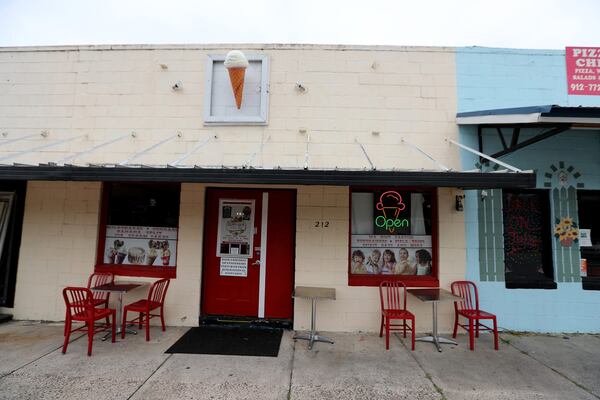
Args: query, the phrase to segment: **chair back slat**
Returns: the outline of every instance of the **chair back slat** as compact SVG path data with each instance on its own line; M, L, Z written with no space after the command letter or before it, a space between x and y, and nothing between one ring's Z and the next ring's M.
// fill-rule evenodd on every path
M383 310L406 310L406 287L404 283L397 281L382 281L379 288L380 292L380 297L381 305Z
M479 310L477 287L474 282L468 281L456 281L451 284L452 293L461 297L463 299L455 302L455 308L458 310Z
M76 315L93 314L92 296L92 292L88 289L83 287L68 287L63 290L63 296L67 310L67 311L71 316Z
M156 302L162 304L163 304L170 281L169 279L160 279L152 284L148 296L148 301Z
M87 286L89 289L109 283L114 283L114 275L109 272L97 272L90 275ZM108 292L93 292L93 298L96 300L108 300L110 293Z

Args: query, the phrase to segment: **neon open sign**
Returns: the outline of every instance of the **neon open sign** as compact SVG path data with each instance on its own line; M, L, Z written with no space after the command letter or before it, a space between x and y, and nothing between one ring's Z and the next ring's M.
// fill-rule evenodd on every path
M375 218L375 225L380 228L384 228L391 233L395 232L396 228L409 227L409 219L400 219L399 216L400 212L404 210L406 206L402 201L402 196L398 193L394 191L387 191L381 194L379 201L376 205L377 210L382 211L383 215L380 215Z

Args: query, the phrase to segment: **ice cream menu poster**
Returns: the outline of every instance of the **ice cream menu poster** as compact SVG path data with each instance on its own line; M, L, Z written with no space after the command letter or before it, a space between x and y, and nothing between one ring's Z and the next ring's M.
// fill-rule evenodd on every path
M428 235L352 235L351 242L351 273L356 274L380 274L403 275L430 275L432 264L432 237Z
M108 264L118 264L141 265L164 267L176 267L177 228L107 225L106 230L105 253L104 261Z
M255 204L254 200L241 200L221 199L219 203L219 217L216 256L221 257L252 258L252 245L254 230L254 218Z

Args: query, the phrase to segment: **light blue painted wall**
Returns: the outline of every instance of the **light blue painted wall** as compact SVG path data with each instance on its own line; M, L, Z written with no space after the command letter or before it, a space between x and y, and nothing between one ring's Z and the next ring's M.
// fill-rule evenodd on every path
M600 106L600 96L568 96L566 85L565 56L564 50L527 50L484 48L457 48L456 60L457 80L457 99L459 112L489 109L552 104L567 106ZM475 191L467 191L465 202L465 225L467 240L467 278L478 282L482 307L498 315L500 326L508 329L541 332L600 332L600 291L583 291L580 283L559 283L556 290L530 289L506 289L504 282L481 282L479 277L478 208L481 200ZM523 169L534 169L538 171L537 186L543 188L544 174L551 164L563 161L568 165L572 165L583 175L576 181L585 182L585 189L600 189L600 133L596 131L568 131L506 156L502 160ZM477 148L477 128L464 126L459 130L461 143ZM490 154L500 149L500 142L496 134L487 133L484 142L486 146L483 151ZM462 168L472 169L478 158L464 151L461 155Z

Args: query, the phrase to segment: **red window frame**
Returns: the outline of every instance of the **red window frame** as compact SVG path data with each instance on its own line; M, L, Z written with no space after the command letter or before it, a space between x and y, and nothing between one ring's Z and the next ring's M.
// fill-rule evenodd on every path
M438 255L439 251L438 238L438 213L437 188L408 186L370 186L366 187L350 187L348 247L348 286L379 286L382 281L400 281L409 287L439 287L439 278ZM377 275L355 274L351 273L352 231L352 194L355 192L386 191L391 190L414 192L429 192L431 195L432 217L431 237L432 235L432 270L431 274L426 276L404 275Z
M101 206L99 220L99 231L97 251L96 257L95 272L110 272L116 275L123 276L141 277L162 278L176 278L177 265L168 268L144 265L118 264L108 264L104 263L104 254L106 238L106 232L110 192L105 181L102 186L102 191ZM179 255L179 222L177 228L177 241L176 254ZM148 185L152 185L150 182Z

